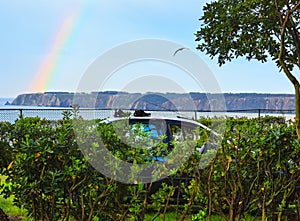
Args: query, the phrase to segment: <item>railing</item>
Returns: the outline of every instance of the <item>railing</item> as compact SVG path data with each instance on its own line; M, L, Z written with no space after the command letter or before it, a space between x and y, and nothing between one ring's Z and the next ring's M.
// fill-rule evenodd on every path
M267 115L278 116L282 116L289 120L293 120L295 115L295 110L263 109L246 109L242 110L220 110L216 111L206 110L175 111L159 110L146 110L154 116L165 117L176 117L179 115L185 117L196 119L203 117L225 116L236 117L249 117L247 118L259 117ZM21 116L26 117L33 117L38 116L45 119L50 120L59 120L63 118L64 112L73 110L71 108L6 108L4 109L0 109L0 121L5 121L13 123L17 119ZM115 110L111 109L101 109L83 108L79 110L79 115L86 119L100 119L109 118L114 116ZM124 111L133 113L135 110L122 110Z

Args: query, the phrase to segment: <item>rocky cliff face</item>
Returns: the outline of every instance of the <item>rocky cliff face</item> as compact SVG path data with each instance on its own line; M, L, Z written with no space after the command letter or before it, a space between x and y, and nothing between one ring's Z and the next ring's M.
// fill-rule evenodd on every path
M13 100L12 105L38 106L59 107L69 107L73 104L77 104L83 108L124 109L166 110L224 110L224 105L221 104L225 102L225 109L230 110L268 109L274 109L278 110L295 108L295 102L294 95L288 94L260 94L252 93L220 94L214 94L194 93L184 94L168 93L164 94L160 93L145 93L147 94L116 92L97 92L88 94L84 93L51 92L50 92L45 93L27 94L22 94Z

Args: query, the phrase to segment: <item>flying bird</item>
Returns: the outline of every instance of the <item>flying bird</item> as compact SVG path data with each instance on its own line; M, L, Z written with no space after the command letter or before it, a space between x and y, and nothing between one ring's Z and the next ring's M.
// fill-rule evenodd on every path
M178 49L174 52L173 56L174 56L180 51L184 50L184 49L188 50L188 48L183 47Z

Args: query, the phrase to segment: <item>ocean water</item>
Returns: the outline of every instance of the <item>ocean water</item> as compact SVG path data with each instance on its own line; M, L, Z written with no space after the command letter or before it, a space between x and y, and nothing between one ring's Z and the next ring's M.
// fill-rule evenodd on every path
M0 121L7 121L12 123L19 118L20 114L26 117L33 117L38 116L50 120L57 120L62 119L65 111L70 111L71 108L52 107L28 106L5 105L6 102L11 102L14 98L0 98ZM278 112L274 113L261 113L259 114L257 109L257 112L204 112L186 111L182 112L166 111L147 111L151 112L152 116L159 117L175 117L179 116L193 119L197 119L203 117L241 117L253 118L261 116L280 116L285 117L286 120L293 120L296 114L286 114ZM92 109L80 109L79 114L85 119L99 119L112 118L114 114L114 110Z
M12 102L14 98L0 98L0 107L4 106L6 103L7 102Z

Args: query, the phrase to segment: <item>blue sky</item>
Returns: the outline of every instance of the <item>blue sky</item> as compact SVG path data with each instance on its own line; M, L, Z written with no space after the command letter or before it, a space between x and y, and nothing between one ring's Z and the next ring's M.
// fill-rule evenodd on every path
M173 41L186 47L200 56L207 64L212 71L223 92L232 93L252 92L257 93L293 93L293 87L283 73L279 73L272 61L264 64L253 61L249 62L242 58L220 67L205 54L195 49L197 45L194 35L200 25L198 19L202 13L202 8L206 1L199 0L119 0L43 0L39 1L33 0L22 1L16 0L5 1L0 0L0 72L1 78L0 97L14 97L21 93L38 92L29 90L31 85L50 48L58 29L68 13L72 11L78 12L78 19L67 42L59 53L59 64L46 89L48 91L76 91L82 76L92 62L99 56L112 48L125 42L143 39L152 38ZM196 90L183 74L181 79L179 72L175 71L179 77L174 79L179 83L185 85L185 90L192 91ZM111 78L122 83L130 73L125 73L135 69L125 68L118 77ZM177 88L162 88L164 84L157 84L146 79L153 86L153 90L160 88L163 93ZM108 85L106 89L123 89L115 82ZM172 68L166 69L162 68L161 72L173 72ZM128 85L133 84L127 79ZM135 70L143 71L141 67ZM159 64L155 70L160 69ZM146 88L151 91L151 86ZM138 80L136 84L142 84Z

